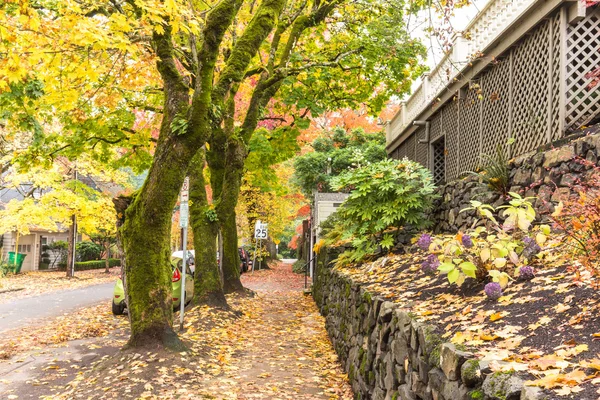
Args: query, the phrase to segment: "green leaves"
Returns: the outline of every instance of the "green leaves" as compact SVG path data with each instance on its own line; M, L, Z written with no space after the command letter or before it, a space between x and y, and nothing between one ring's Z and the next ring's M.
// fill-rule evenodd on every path
M354 238L353 244L363 257L374 252L376 241L381 238L379 245L386 250L393 246L393 235L386 230L393 228L402 228L408 225L412 227L423 227L425 223L424 212L430 208L434 197L434 187L429 171L419 164L405 159L401 161L387 159L379 162L368 164L359 168L348 170L332 180L333 189L339 191L350 191L349 196L336 213L338 228L333 230L337 234L328 236L329 241L334 242L341 239L340 230Z

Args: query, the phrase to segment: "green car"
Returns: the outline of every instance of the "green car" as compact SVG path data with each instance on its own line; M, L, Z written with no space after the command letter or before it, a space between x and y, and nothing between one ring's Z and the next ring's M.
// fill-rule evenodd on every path
M180 300L182 279L181 268L183 263L181 257L172 257L171 261L172 281L172 292L173 306L174 310L179 310L181 302ZM113 293L112 306L112 311L114 315L122 315L126 309L123 282L121 278L116 281ZM194 275L190 267L190 263L187 263L185 282L186 289L185 292L185 305L189 304L193 298L194 292Z

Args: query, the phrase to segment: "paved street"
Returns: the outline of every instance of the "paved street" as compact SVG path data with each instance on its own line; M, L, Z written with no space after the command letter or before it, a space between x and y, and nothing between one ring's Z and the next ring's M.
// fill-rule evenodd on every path
M58 316L81 307L92 305L102 301L110 301L112 294L114 283L107 283L83 288L51 293L38 296L19 299L0 304L0 332L21 327L35 322L35 320Z

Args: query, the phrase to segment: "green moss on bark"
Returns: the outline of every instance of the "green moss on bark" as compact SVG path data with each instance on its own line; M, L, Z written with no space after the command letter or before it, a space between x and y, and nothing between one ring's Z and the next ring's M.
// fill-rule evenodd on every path
M227 307L227 302L224 293L216 257L217 248L218 220L211 220L214 216L209 205L205 187L206 183L203 175L204 169L204 151L200 150L193 159L189 170L190 180L190 220L194 235L194 244L196 260L195 273L195 294L196 302L218 307Z

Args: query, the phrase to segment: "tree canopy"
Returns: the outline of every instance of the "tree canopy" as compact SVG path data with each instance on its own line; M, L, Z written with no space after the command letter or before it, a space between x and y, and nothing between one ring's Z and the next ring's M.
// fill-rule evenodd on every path
M312 150L294 159L295 170L293 180L301 189L305 196L311 198L314 190L321 192L328 192L333 190L331 183L332 179L347 170L353 168L386 159L385 142L385 136L381 132L370 134L365 133L361 127L348 132L339 127L329 131L325 131L310 144Z

